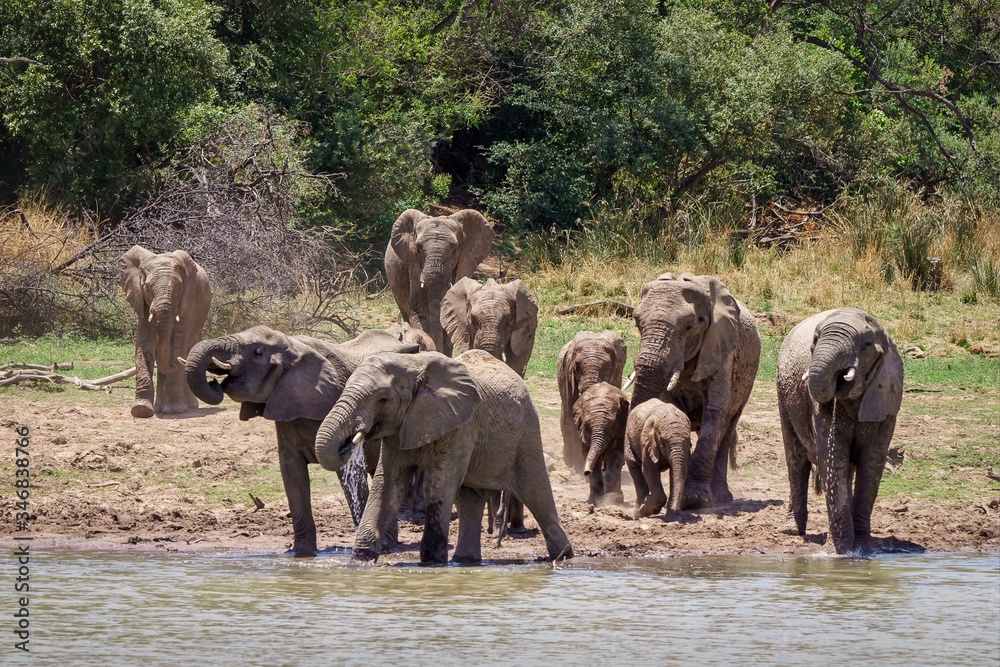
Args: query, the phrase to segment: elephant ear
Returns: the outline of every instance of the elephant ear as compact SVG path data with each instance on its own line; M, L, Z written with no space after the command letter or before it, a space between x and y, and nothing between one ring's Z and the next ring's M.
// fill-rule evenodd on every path
M155 255L139 245L135 245L121 257L119 263L119 283L125 294L126 299L141 320L145 317L145 305L141 282L142 272L140 267L143 262Z
M317 351L302 342L290 338L280 361L284 368L269 397L263 411L263 418L275 421L290 421L301 418L323 421L341 395L346 378L338 378L333 364Z
M414 381L413 397L401 423L399 438L401 450L415 449L436 441L470 421L483 399L465 364L438 353L426 352L418 355L424 363Z
M561 398L560 415L560 422L563 439L563 459L566 466L578 473L582 473L585 463L579 431L575 427L573 416L574 404L577 398L576 345L574 341L570 341L560 352L557 363L557 379Z
M455 351L461 353L469 350L471 346L472 334L469 318L469 303L472 296L482 288L482 284L470 278L466 277L455 283L448 291L442 300L440 318L441 325L451 341Z
M623 371L627 361L627 348L621 337L616 333L612 331L605 331L602 335L610 346L612 351L612 376L608 382L620 389L622 384Z
M488 256L495 234L484 216L477 211L470 209L465 209L448 216L462 224L462 242L459 252L459 257L452 279L452 283L457 283L460 278L472 276L479 264Z
M888 416L898 414L901 406L902 397L903 365L897 348L893 341L886 335L886 350L883 354L878 368L874 371L874 375L862 397L859 408L858 420L864 422L877 422L885 420Z
M408 266L417 261L415 224L427 216L419 210L413 209L406 209L397 219L393 225L390 238L390 246L399 258Z
M509 343L512 353L519 359L523 360L525 366L532 352L538 319L538 305L523 281L517 279L503 286L515 305L515 320Z
M676 279L673 273L667 272L662 274L652 281L645 283L641 289L640 300L644 299L649 290L656 286L659 283L665 281L672 281Z
M691 379L697 382L713 375L719 370L739 343L738 338L740 310L739 304L723 283L713 276L691 276L684 274L682 279L703 285L707 291L711 313L709 327L704 335L698 355L698 362Z

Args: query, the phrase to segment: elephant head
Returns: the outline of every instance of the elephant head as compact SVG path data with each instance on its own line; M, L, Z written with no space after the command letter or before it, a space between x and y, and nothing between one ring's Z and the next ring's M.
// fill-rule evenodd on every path
M441 303L448 289L461 278L470 276L489 253L494 233L483 215L471 209L462 210L447 216L431 217L413 208L402 213L394 223L386 255L387 278L401 312L410 325L429 334L438 350L450 355L451 347L442 330L440 320Z
M898 413L901 405L903 369L900 356L894 344L878 321L863 311L852 308L842 308L833 312L817 325L814 333L806 378L810 395L818 403L825 404L835 399L860 401L857 419L863 422L878 422Z
M360 365L347 381L343 392L317 433L315 450L318 461L325 468L335 470L349 457L354 446L366 440L388 437L398 437L400 450L416 449L436 441L469 422L482 400L479 390L464 364L433 351L408 355L389 353L373 356Z
M149 417L156 413L182 412L197 406L197 402L184 382L183 371L177 361L177 356L184 356L198 337L207 317L211 299L207 276L202 268L183 249L157 255L136 244L120 258L119 282L138 319L136 350L136 399L131 410L134 417ZM152 375L154 364L158 374L155 402Z
M456 351L462 352L472 349L482 349L504 362L523 377L529 359L532 353L537 322L538 306L522 280L517 280L501 285L491 278L484 284L464 277L449 289L442 304L441 322Z
M629 402L622 390L604 381L590 386L578 399L572 408L573 418L585 455L584 473L590 481L591 492L589 502L596 505L606 493L620 493L620 475L624 457L624 444Z
M324 342L304 337L291 337L263 325L242 332L199 342L191 350L186 361L186 380L197 398L211 405L219 404L225 395L241 403L240 420L246 420L259 415L274 421L289 421L300 419L323 420L336 401L354 365L342 355L336 354ZM222 380L206 380L206 372L221 376Z
M667 272L642 287L640 303L633 312L642 340L634 361L636 376L632 407L676 388L687 363L694 363L691 382L699 382L716 374L739 344L738 333L740 306L727 288L715 277L683 274L678 278Z
M580 395L595 383L606 382L621 389L623 371L627 358L627 348L620 336L611 330L599 334L587 331L580 331L561 349L557 363L557 377L561 400L560 416L563 439L563 454L565 465L582 474L585 460L578 430L573 423L573 407Z
M417 345L420 351L437 351L435 347L433 339L425 331L411 327L408 323L394 323L385 330L397 340L403 343Z

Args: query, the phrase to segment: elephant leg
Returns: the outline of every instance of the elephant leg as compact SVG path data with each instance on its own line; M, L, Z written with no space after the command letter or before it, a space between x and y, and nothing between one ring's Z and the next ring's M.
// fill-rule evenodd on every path
M154 405L155 393L153 381L154 362L152 352L144 350L141 344L136 346L135 361L137 371L136 378L136 388L135 399L131 408L131 416L138 418L145 418L152 417L155 413Z
M642 476L649 491L649 495L639 509L639 515L643 517L657 515L667 503L667 497L662 483L660 466L652 460L651 456L644 456L642 463Z
M525 506L530 510L541 530L545 540L549 557L554 560L569 558L573 558L573 550L567 535L560 524L550 485L546 476L543 484L538 484L536 488L527 488L522 485L515 493L522 499ZM542 469L544 473L544 463Z
M786 524L782 527L781 532L792 535L805 535L807 522L808 508L808 494L809 478L811 467L806 448L797 435L791 422L779 405L779 413L790 491L790 497Z
M451 514L462 481L468 468L473 448L472 443L453 437L447 451L432 452L432 456L436 458L430 466L424 469L425 522L424 533L420 543L420 558L422 564L447 564L448 537Z
M356 532L356 538L352 558L358 560L375 560L382 551L404 496L408 479L412 467L395 465L385 469L384 464L385 456L382 456L369 486L369 497Z
M604 493L609 502L620 504L624 502L624 497L621 486L621 481L622 469L624 461L624 453L619 450L615 450L608 458L603 472L604 482Z
M874 504L879 488L895 424L896 416L891 414L884 422L863 425L865 431L872 430L871 439L867 443L859 436L853 503L854 535L856 539L867 540L870 536L870 522ZM865 432L861 435L866 437L869 433Z
M484 508L487 500L487 494L492 495L492 491L484 492L464 486L459 489L457 500L459 527L458 539L452 559L456 562L478 562L482 561L481 550L482 522Z
M519 498L512 494L507 494L506 500L507 506L507 511L506 513L510 530L522 531L525 529L524 522L524 505Z
M724 426L728 422L720 408L706 406L702 418L702 422L697 443L691 456L685 488L683 506L690 509L711 507L715 501L712 490L712 484L716 461Z
M730 461L734 454L738 439L737 426L741 411L729 421L727 429L723 434L716 455L713 468L712 485L713 500L716 505L728 504L733 502L733 496L728 484L728 472Z
M316 529L311 508L310 485L308 470L308 463L303 453L293 447L279 442L279 465L292 519L294 536L293 551L295 556L314 556L317 549Z
M645 502L649 493L649 489L644 478L640 463L628 459L627 463L636 493L635 508L635 516L637 519L640 515L640 509Z

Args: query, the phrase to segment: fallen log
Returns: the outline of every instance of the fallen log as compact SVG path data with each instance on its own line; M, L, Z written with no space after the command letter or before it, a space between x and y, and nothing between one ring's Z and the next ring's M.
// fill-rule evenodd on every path
M55 384L71 384L76 386L80 389L92 391L104 389L111 385L129 378L136 374L136 368L134 367L116 374L95 380L84 380L77 377L66 376L51 372L43 367L45 371L34 369L11 369L0 374L0 387L10 386L18 383L34 381L39 382L47 382Z
M621 317L632 317L634 309L633 306L614 300L605 299L595 301L557 308L554 312L558 315L565 315L585 311L600 312L601 308L609 310Z

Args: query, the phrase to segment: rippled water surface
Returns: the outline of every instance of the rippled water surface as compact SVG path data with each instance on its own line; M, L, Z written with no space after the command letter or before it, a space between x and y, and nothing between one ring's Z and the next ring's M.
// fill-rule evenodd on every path
M10 632L0 655L1 664L118 665L290 665L294 664L419 665L650 665L730 662L734 664L831 664L855 660L863 664L1000 665L1000 556L919 555L857 560L840 558L708 557L648 561L578 560L567 565L521 564L437 568L350 566L344 554L304 560L273 556L108 553L53 550L32 553L31 656L14 656ZM9 591L5 601L13 610L17 598Z

